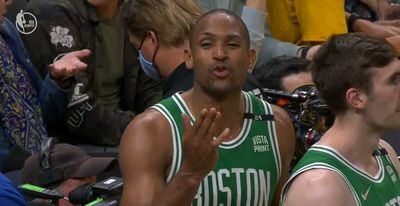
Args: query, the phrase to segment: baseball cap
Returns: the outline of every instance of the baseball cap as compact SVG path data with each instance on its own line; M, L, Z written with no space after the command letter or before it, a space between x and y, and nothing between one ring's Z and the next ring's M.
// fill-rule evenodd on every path
M61 180L65 180L69 178L84 178L94 176L106 171L114 167L117 162L116 158L108 157L93 157L89 156L86 152L79 148L70 144L61 143L53 145L51 149L50 154L49 162L51 170L56 170L60 171ZM34 154L26 160L22 169L21 176L21 183L28 183L44 187L50 185L45 182L47 181L41 179L41 174L45 172L45 169L41 165L41 154Z

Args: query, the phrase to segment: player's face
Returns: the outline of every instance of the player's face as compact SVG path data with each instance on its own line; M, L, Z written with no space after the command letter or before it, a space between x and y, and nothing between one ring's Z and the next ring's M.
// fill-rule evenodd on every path
M374 127L385 130L392 129L400 127L400 62L397 58L388 65L382 68L373 69L372 79L371 81L373 86L370 92L367 96L366 107L365 111L366 120Z
M220 97L229 94L230 91L239 92L246 79L247 73L247 69L251 68L253 62L254 52L249 49L249 43L247 39L246 31L236 18L227 14L221 13L216 13L203 18L195 28L191 41L191 57L189 63L186 61L189 68L193 67L195 74L195 80L194 84L206 92L211 95Z

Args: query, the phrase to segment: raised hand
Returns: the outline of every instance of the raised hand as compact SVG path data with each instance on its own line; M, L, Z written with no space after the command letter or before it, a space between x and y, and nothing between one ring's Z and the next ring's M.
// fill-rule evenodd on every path
M87 68L87 64L83 63L82 60L83 58L88 57L91 53L91 51L87 49L83 49L83 50L76 51L65 54L64 56L49 66L50 68L50 75L53 79L58 81L63 80L74 75L75 74L86 69Z
M218 147L224 139L228 138L230 134L230 128L225 128L221 133L217 134L216 127L221 119L221 113L214 108L202 110L200 116L196 121L192 127L188 116L184 114L182 116L184 123L183 146L183 162L181 170L184 174L194 176L200 180L210 172L215 166L218 159Z

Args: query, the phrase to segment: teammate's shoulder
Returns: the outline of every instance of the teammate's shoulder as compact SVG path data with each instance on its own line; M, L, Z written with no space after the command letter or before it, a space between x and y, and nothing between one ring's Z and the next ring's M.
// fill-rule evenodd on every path
M308 202L309 204L324 201L335 201L340 205L345 202L351 201L351 197L347 194L351 193L349 189L344 181L340 175L336 172L331 170L325 169L320 169L316 168L302 172L295 177L290 184L288 198L296 192L296 196L301 197L303 201ZM340 200L332 200L331 197L344 197ZM306 190L303 188L307 188Z

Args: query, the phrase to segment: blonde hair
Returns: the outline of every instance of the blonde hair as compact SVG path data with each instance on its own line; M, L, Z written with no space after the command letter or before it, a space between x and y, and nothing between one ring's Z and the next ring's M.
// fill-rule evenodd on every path
M166 46L178 46L184 43L189 37L191 27L192 27L202 14L202 11L198 4L192 0L128 0L123 6L124 15L128 29L131 35L137 39L142 39L146 32L151 31L156 33L161 43Z

